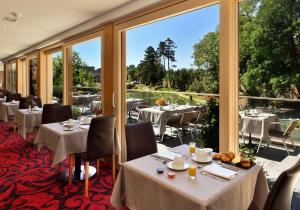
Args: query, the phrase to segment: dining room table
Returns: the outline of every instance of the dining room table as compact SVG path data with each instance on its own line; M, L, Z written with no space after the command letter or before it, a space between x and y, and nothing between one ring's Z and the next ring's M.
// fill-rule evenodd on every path
M182 145L170 149L172 152L186 156L186 163L198 166L195 179L189 179L188 170L173 170L168 167L169 162L163 161L155 156L150 155L126 162L122 164L110 199L112 206L117 209L121 209L125 207L134 210L164 210L168 209L177 210L187 209L200 210L247 210L250 206L262 209L269 191L265 175L261 166L257 164L249 169L244 169L233 166L228 167L214 161L204 164L200 164L191 159L192 156L186 155L188 150L188 145ZM235 174L232 178L226 179L204 172L213 166L219 170L221 166L223 170L228 169ZM170 171L175 173L174 179L169 177ZM159 167L162 173L157 173Z
M14 117L16 112L19 108L19 101L12 101L10 102L6 102L0 103L0 120L4 120L2 121L8 122L10 118L12 118Z
M259 112L255 110L250 110L252 111L244 112L239 112L239 113L241 117L241 123L242 129L241 127L242 134L248 133L249 135L249 144L252 144L252 140L253 134L259 139L263 141L264 142L270 143L269 129L273 126L281 126L279 125L271 125L272 122L278 122L278 115L271 113L263 112Z
M162 107L156 106L145 108L139 110L138 119L140 121L148 122L152 122L155 125L157 125L159 135L163 135L165 133L166 129L167 118L174 114L179 114L181 113L193 111L196 107L195 106L187 105L167 105L169 106L164 106Z
M42 113L43 109L41 108L36 107L32 109L21 109L17 110L14 119L14 123L16 123L17 124L18 132L25 140L28 134L33 132L35 128L39 127L41 125L42 117Z
M49 148L54 153L52 161L53 166L57 165L69 157L74 154L86 152L87 139L89 127L90 125L83 118L80 120L73 120L74 127L70 129L66 127L66 122L51 123L47 124L42 124L39 128L38 132L34 141L34 143L39 151L44 147ZM81 159L79 155L75 155L75 164L73 172L73 181L77 182L84 179L84 167L81 163ZM68 180L69 174L69 170L62 172L61 176L64 181ZM93 176L96 172L95 167L89 165L89 177ZM115 139L115 152L118 153L120 147L116 138Z

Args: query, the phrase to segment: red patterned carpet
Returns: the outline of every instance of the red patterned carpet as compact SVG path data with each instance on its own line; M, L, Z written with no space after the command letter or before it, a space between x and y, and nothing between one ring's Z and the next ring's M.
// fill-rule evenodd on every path
M20 135L13 133L9 124L0 122L0 209L49 209L53 210L58 209L113 209L109 201L112 189L112 182L111 171L108 166L101 166L100 176L90 179L90 191L88 200L83 197L84 187L83 183L77 183L70 186L58 179L58 167L52 167L50 160L50 152L45 149L39 152L26 144ZM62 168L67 167L67 162L63 162Z

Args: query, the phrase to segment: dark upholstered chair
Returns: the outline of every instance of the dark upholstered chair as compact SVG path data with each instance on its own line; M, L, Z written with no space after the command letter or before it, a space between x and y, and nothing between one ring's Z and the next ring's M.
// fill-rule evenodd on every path
M2 90L1 88L0 93L0 98L2 98L7 97L7 96L9 93L10 92L6 90Z
M42 116L42 124L46 124L50 123L61 122L65 121L69 119L73 119L73 115L72 110L70 105L66 105L50 104L44 104Z
M267 198L266 202L264 206L264 210L290 210L291 208L291 204L293 192L296 183L300 175L300 160L298 160L298 161L294 166L287 170L282 173L278 178L271 190Z
M39 106L37 107L42 108L42 102L40 97L35 97L34 100L36 104L36 106Z
M53 123L54 121L52 116L53 116L54 111L54 107L59 105L55 104L44 104L43 108L42 117L42 124L44 124Z
M115 118L112 116L102 116L104 117L92 118L90 126L88 133L86 149L86 152L78 154L85 162L85 197L88 197L89 177L89 162L97 160L97 175L99 175L99 159L105 157L112 156L112 168L113 182L115 179L115 153L114 142L115 122Z
M140 123L130 124L126 125L125 129L126 135L127 157L127 161L128 161L141 157L151 154L156 153L157 151L157 145L156 141L155 136L151 122L138 122Z
M28 104L26 103L27 101L26 102L26 97L22 97L20 98L19 109L27 109L28 108Z
M10 102L14 100L16 101L20 101L21 95L22 94L16 93L8 93L7 95L6 102Z
M71 105L57 105L52 109L54 109L53 120L55 122L61 122L65 121L69 119L73 119L73 114L72 110Z

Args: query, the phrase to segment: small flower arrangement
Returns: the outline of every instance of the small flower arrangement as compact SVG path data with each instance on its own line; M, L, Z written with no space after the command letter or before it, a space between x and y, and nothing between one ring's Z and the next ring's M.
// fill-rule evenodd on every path
M166 103L165 99L161 98L159 100L158 98L155 102L155 104L157 104L159 106L165 106L166 104Z

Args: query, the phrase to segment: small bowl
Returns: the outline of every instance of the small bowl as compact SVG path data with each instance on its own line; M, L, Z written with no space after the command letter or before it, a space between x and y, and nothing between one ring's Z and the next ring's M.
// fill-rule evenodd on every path
M168 172L167 174L169 179L174 179L176 174L173 172Z

